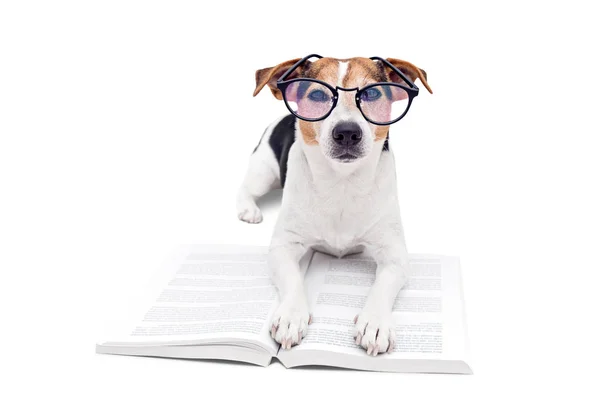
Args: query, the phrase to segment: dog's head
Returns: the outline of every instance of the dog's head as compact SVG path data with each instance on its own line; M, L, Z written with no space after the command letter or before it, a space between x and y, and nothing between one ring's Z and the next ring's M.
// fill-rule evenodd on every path
M377 82L392 82L406 85L403 79L392 69L380 61L367 58L338 59L332 58L321 58L313 62L307 61L298 66L290 76L286 77L286 81L298 78L309 78L324 82L333 88L337 88L338 97L334 108L326 118L316 121L299 120L299 126L304 142L308 145L320 146L322 152L326 158L336 163L351 163L367 156L379 141L382 145L388 134L389 126L375 124L366 120L357 104L357 90L343 90L347 89L360 89ZM267 85L277 99L282 100L284 96L277 85L277 80L300 59L294 59L282 63L274 67L256 70L256 86L254 97L258 94ZM408 62L390 58L386 60L397 68L414 83L418 77L431 93L425 72ZM332 93L321 85L321 91L318 84L310 83L311 88L289 88L286 92L286 96L292 96L287 93L294 91L293 96L298 97L301 90L303 96L312 96L315 102L320 100ZM383 94L368 90L360 96L381 95ZM392 97L395 95L391 91L385 95Z

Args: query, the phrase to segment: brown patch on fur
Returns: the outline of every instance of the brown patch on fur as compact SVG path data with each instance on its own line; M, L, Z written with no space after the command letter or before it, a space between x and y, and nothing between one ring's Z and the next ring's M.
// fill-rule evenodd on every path
M309 145L318 145L317 135L316 130L317 125L318 127L318 122L311 122L298 119L300 129L304 142Z
M283 98L281 91L277 87L277 80L294 64L301 59L293 59L281 63L274 67L260 69L256 71L255 75L256 83L256 87L253 96L255 96L263 89L265 85L268 85L272 93L278 100L282 100ZM288 79L292 79L298 77L301 73L303 69L310 65L310 61L307 61L303 66L299 66Z
M337 59L331 58L325 58L319 59L311 64L310 67L305 70L302 75L303 76L308 78L317 79L328 83L335 87L337 82L338 66L339 64Z
M386 76L381 69L379 69L376 63L367 58L357 58L348 59L348 66L341 85L345 88L350 88L363 87L367 84L375 82L379 82L388 80Z
M375 141L385 140L387 138L389 130L389 127L387 126L377 126L377 128L375 130Z
M341 62L347 62L347 66L345 74L342 80L341 86L345 88L361 88L371 83L384 81L388 81L383 69L382 71L374 61L367 58L356 57L344 60L338 60ZM355 92L339 91L340 101L349 107L355 106Z
M411 63L403 60L391 58L387 58L387 61L399 69L410 79L415 82L417 78L421 80L426 89L431 93L433 93L427 81L427 73L423 70L417 67ZM395 73L389 70L388 75L391 81L398 82L400 83L405 82Z

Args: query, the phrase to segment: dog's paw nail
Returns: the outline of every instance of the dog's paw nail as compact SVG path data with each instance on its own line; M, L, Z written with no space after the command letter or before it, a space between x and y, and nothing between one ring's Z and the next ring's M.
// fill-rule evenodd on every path
M275 314L277 317L272 320L271 335L276 342L280 343L282 350L287 350L300 343L302 339L307 333L309 318L307 303L304 298L292 298L281 303Z
M312 322L312 314L309 314L308 324L310 325Z
M356 334L355 343L365 349L368 355L374 356L388 352L392 352L395 332L392 328L394 323L391 313L387 313L371 312L367 310L363 310L363 312L356 318L355 329Z
M353 320L353 321L356 325L358 319L358 315L356 315Z
M387 350L387 353L391 354L393 352L395 345L395 341L391 335L389 341L389 342Z

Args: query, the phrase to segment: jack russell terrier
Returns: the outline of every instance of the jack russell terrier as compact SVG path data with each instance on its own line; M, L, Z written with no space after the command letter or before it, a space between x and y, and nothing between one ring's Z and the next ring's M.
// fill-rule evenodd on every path
M397 59L367 58L335 59L312 55L256 71L255 97L266 85L277 99L284 101L291 114L277 120L267 128L250 158L249 167L237 196L238 218L249 223L262 222L262 215L255 200L274 188L284 187L281 209L269 249L268 262L272 280L279 291L280 303L272 320L271 336L286 350L299 343L306 333L311 318L298 262L309 248L341 257L345 255L365 251L373 257L377 264L376 278L362 310L354 319L354 335L357 345L361 345L371 355L392 351L396 339L391 306L407 279L408 258L398 202L394 158L388 143L389 125L398 121L405 115L418 91L414 83L418 77L431 94L425 72L408 62Z

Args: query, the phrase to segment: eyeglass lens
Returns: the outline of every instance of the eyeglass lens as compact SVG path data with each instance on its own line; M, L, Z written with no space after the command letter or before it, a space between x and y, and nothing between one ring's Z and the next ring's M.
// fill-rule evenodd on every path
M330 111L333 106L334 93L328 87L313 81L295 81L287 86L285 94L285 100L295 114L303 118L312 119L316 119L324 117Z
M394 85L375 85L367 88L359 93L359 104L362 111L368 119L376 123L388 123L394 121L402 116L408 108L409 102L409 96L406 90Z

